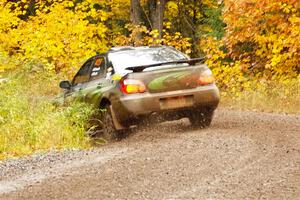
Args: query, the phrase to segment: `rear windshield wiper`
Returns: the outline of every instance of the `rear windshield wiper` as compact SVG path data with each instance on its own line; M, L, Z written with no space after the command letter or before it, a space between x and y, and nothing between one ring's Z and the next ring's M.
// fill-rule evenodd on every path
M205 59L205 57L201 58L198 58L186 60L181 60L165 62L152 64L148 65L144 65L131 67L127 67L126 70L132 70L134 72L142 72L144 69L158 66L173 64L179 64L188 63L190 65L196 65L194 64L199 63L201 62L202 64Z

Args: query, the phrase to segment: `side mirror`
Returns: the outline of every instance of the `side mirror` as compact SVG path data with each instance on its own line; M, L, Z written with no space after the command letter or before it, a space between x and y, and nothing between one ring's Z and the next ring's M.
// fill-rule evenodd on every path
M107 70L107 73L113 73L113 67L109 67Z
M59 85L60 88L65 89L70 89L71 87L71 83L68 81L61 81Z

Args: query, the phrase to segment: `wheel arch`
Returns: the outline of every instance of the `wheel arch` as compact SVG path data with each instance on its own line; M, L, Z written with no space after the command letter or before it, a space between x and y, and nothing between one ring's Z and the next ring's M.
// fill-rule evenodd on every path
M103 97L100 102L99 107L100 109L104 109L107 105L111 105L111 103L109 99L105 97Z

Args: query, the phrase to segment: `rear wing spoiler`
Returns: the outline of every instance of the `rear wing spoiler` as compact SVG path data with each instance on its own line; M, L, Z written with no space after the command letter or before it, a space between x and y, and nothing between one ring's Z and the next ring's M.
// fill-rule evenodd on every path
M148 65L144 65L132 67L127 67L126 70L132 70L134 72L142 72L144 69L154 67L165 65L174 64L179 64L188 63L190 65L194 65L201 62L202 64L205 60L205 57L201 58L199 58L184 60L173 61L167 62L157 63Z

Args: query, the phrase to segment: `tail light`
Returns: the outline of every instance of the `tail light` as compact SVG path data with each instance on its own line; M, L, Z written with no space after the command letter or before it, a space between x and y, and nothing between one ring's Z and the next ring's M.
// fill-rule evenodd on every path
M215 82L215 79L211 71L211 70L208 69L206 70L200 74L200 76L198 80L198 84L204 86L202 85L207 85L211 84Z
M144 83L142 81L133 79L122 79L120 82L120 87L122 92L126 94L143 93L146 91L146 87Z

